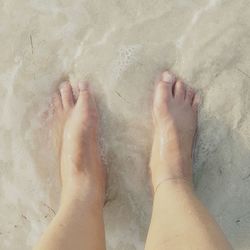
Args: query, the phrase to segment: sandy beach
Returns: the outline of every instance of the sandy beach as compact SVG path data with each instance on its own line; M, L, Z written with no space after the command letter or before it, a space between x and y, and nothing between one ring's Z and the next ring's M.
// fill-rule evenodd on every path
M0 106L0 250L25 250L31 248L54 216L58 208L60 189L58 163L51 147L51 139L48 110L50 98L62 79L70 79L74 87L81 80L88 80L96 96L101 118L101 143L103 158L108 169L109 180L105 210L105 219L108 250L143 250L150 218L152 202L148 172L148 164L152 140L152 122L151 113L154 82L164 69L170 69L200 93L202 100L199 112L199 131L194 155L195 159L194 169L195 189L199 197L215 217L236 250L250 250L250 112L250 2L246 0L168 0L138 1L64 0L42 1L9 0L0 2Z

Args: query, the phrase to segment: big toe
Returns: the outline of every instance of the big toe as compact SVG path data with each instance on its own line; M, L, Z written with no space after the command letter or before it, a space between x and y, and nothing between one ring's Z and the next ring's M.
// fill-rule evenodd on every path
M97 110L95 100L93 96L89 87L88 83L79 83L79 95L76 106L76 111L78 112L79 116L80 117L81 117L86 121L91 122L96 121L97 117Z
M62 105L64 109L64 110L68 111L70 109L74 106L74 102L75 102L74 98L71 84L69 82L65 82L61 84L60 88L60 92L62 101Z
M167 71L162 74L161 80L157 83L154 96L154 107L157 108L161 108L161 107L166 105L167 102L171 101L171 100L173 97L173 87L175 83L176 79L174 75L173 75Z
M155 89L154 98L153 110L154 118L159 118L165 115L167 111L168 104L173 100L173 89L176 81L176 77L174 75L167 71L166 71L162 74L161 78L161 81L158 82Z

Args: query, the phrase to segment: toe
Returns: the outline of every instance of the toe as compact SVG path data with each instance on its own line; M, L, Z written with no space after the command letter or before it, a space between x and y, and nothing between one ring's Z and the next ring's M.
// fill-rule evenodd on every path
M183 100L185 99L186 91L186 89L184 83L180 80L178 80L175 85L174 94L176 99Z
M192 107L195 112L197 112L200 102L200 96L196 93L194 96L192 104Z
M157 84L155 91L155 94L154 99L156 103L159 103L164 102L166 105L166 101L167 102L173 98L173 93L172 88L173 90L173 85L172 83L168 83L161 81Z
M186 94L185 99L188 104L192 105L194 96L195 95L195 91L190 87L187 87L186 92Z
M52 101L53 111L56 112L61 112L63 109L62 101L61 96L59 91L57 91L53 96Z
M173 98L173 87L176 80L175 76L169 72L167 71L166 71L162 73L161 80L156 85L155 91L154 102L157 105L163 103L164 103L165 106L167 104L165 103Z
M65 82L61 84L60 88L60 92L62 99L62 103L63 107L66 111L70 109L74 106L74 98L71 84L69 82Z
M77 108L81 110L84 114L89 115L87 114L92 114L96 115L97 111L95 100L92 94L91 93L88 83L84 82L86 83L79 83L79 96L77 102Z
M156 115L160 115L165 112L168 106L168 104L172 99L173 101L173 91L174 85L176 81L176 77L174 75L167 71L166 71L164 72L163 72L161 77L161 81L156 84L156 86L154 96L154 101L153 110L155 114Z
M171 84L173 85L176 81L176 76L168 71L166 71L162 73L162 78L160 79L164 82L169 83L167 84Z

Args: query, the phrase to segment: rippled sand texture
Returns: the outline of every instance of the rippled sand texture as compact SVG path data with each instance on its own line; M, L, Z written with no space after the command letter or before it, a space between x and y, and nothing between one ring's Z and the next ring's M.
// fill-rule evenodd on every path
M200 117L200 132L196 154L196 190L201 198L215 216L236 250L249 249L250 245L250 131L250 92L250 2L246 0L147 0L142 1L126 0L74 0L42 0L0 0L0 7L0 143L0 249L23 250L30 248L53 217L58 205L59 191L58 166L51 151L46 117L43 113L46 109L51 95L58 85L58 80L68 75L74 84L81 79L89 79L97 95L102 117L102 121L104 157L109 169L110 178L108 196L109 201L105 209L105 216L107 231L107 244L109 250L142 250L148 226L151 206L150 193L146 170L149 156L152 130L151 117L151 103L154 78L165 68L170 68L201 92L204 97Z

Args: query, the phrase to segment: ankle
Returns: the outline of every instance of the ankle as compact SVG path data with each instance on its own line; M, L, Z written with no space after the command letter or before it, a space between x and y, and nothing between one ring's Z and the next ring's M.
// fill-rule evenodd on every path
M61 196L61 204L62 206L67 205L71 205L71 204L83 207L87 207L86 206L98 209L102 209L104 205L105 193L99 188L93 185L89 185L89 183L82 183L81 185L63 186Z
M87 200L83 202L82 200L76 199L73 199L69 200L65 200L61 202L58 213L63 214L67 214L74 215L74 217L79 219L79 220L84 217L101 218L103 217L103 207L101 204L90 202L92 201L88 202Z
M103 211L103 208L104 204L101 199L94 199L91 197L86 196L83 200L82 196L78 196L64 197L62 195L61 199L60 208L73 209L71 210L80 211L91 211L99 213Z
M170 192L178 190L189 190L193 191L193 187L192 178L181 177L181 176L179 177L171 177L163 179L154 186L154 194L158 193L156 192L161 192L161 190L165 190L168 192Z
M163 182L178 183L184 181L189 183L192 184L192 161L191 159L185 163L179 161L169 162L168 162L167 166L163 164L157 164L155 168L151 166L152 179L152 183L155 191Z

